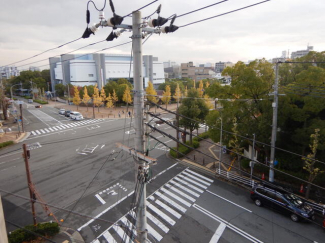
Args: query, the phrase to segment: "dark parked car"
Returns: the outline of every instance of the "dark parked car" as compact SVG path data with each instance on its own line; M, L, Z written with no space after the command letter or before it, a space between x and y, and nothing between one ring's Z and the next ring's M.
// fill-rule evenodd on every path
M36 105L35 108L41 108L43 106L39 105Z
M71 117L70 116L71 111L70 110L66 110L65 113L66 118L67 117Z
M279 212L289 215L292 221L296 222L300 219L307 219L314 220L315 218L314 214L314 210L308 205L304 202L304 200L295 195L291 193L286 192L285 190L279 189L275 187L258 184L252 189L251 194L251 198L255 203L255 205L260 207L264 205L273 209Z

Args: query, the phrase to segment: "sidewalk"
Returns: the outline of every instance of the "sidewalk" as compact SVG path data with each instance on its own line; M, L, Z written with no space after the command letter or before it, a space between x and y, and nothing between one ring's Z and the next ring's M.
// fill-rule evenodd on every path
M85 242L79 232L70 228L64 227L60 227L60 232L51 239L52 240L57 243L83 243Z
M6 142L9 141L14 141L14 143L17 143L22 140L28 137L30 133L26 132L19 132L18 129L18 123L16 123L15 124L14 119L11 115L8 120L1 120L3 126L1 128L5 133L2 135L0 135L0 143ZM10 129L11 131L8 130ZM22 129L21 127L20 129Z

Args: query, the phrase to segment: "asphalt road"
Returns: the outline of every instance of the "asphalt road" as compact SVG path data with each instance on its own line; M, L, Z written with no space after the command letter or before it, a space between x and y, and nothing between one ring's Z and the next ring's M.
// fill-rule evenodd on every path
M55 215L60 219L64 219L64 225L79 230L86 242L121 242L122 237L126 243L135 222L130 205L134 195L135 181L135 164L130 154L117 150L114 143L119 142L132 147L134 131L131 119L84 120L83 123L69 120L58 114L57 109L45 106L40 109L24 106L25 129L33 133L26 141L0 151L0 188L28 198L27 182L24 162L21 156L22 143L34 145L31 151L30 166L33 182L44 200L51 205L74 211L69 213L61 209L53 208ZM249 197L249 191L229 184L170 160L165 156L169 148L150 140L150 156L158 159L158 164L152 167L152 180L147 186L149 242L324 242L324 231L310 222L294 223L286 216L265 208L256 207ZM2 194L6 219L21 225L32 223L29 200ZM172 140L156 132L150 133L170 146L176 146ZM36 205L38 220L50 220L38 204ZM158 128L170 134L176 133L167 125L162 125ZM15 228L7 225L9 231ZM172 116L162 115L167 118Z

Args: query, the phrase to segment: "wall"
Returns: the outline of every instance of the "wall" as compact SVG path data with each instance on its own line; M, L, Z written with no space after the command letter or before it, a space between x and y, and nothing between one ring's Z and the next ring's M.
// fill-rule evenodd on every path
M3 243L8 243L8 241L5 222L4 216L2 203L1 196L0 194L0 242Z

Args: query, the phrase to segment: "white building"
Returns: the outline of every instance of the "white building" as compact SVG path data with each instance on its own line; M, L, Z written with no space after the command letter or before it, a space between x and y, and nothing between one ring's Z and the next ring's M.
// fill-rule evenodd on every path
M291 59L293 59L305 56L306 55L311 51L313 51L313 46L309 46L308 44L307 49L308 50L299 50L295 52L292 52L291 55Z
M122 78L128 79L130 76L130 82L133 83L133 62L130 55L97 54L87 54L83 55L62 55L61 58L49 58L50 66L51 82L53 90L55 85L59 83L66 84L70 83L73 85L80 86L93 85L97 84L100 89L111 80L116 80ZM163 63L158 61L158 58L150 55L143 55L143 76L144 86L147 86L148 81L152 81L155 87L165 82Z
M16 68L18 67L2 66L4 67L0 67L0 79L8 79L15 76L19 76L20 75L20 71Z

